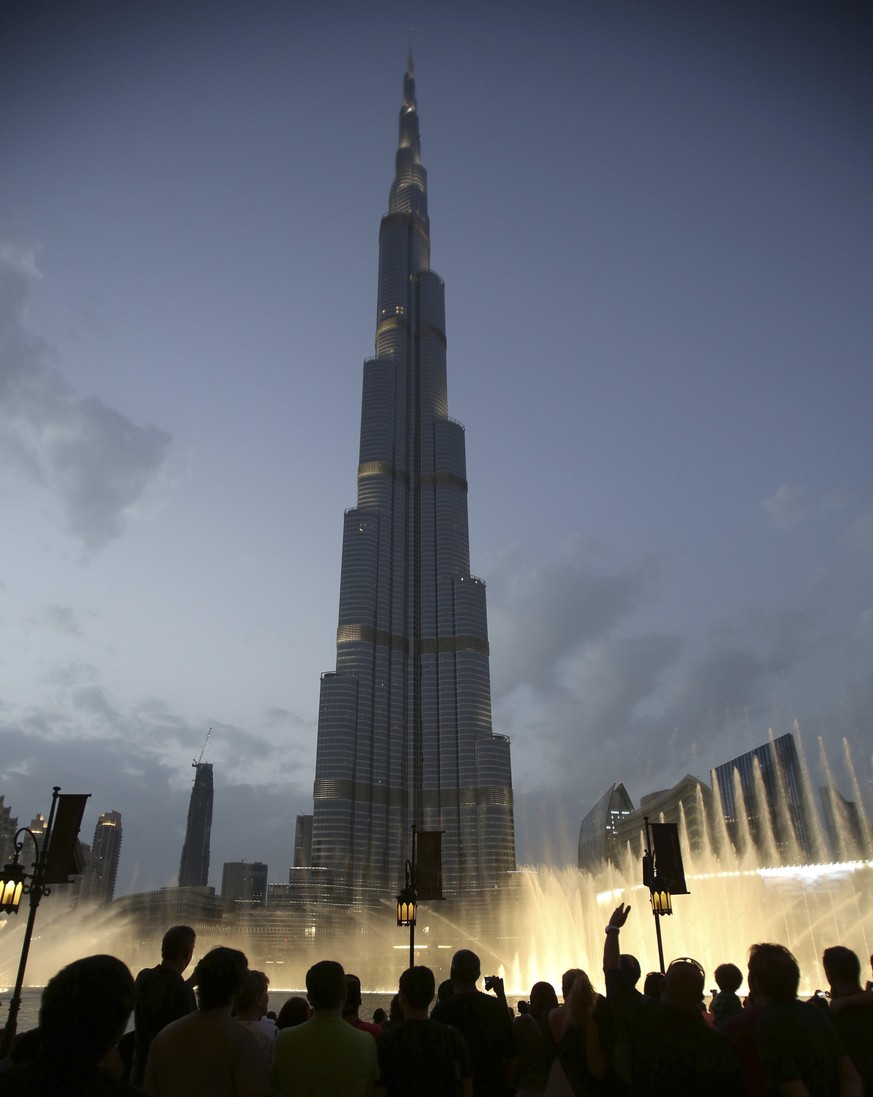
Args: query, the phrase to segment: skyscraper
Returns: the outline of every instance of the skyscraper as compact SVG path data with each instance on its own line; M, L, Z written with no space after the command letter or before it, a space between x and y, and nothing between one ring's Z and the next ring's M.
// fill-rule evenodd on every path
M179 887L200 887L208 885L211 829L213 806L213 767L211 763L194 762L195 778L190 798L185 839L180 862Z
M766 845L767 835L771 832L778 854L791 859L798 847L805 857L813 856L810 820L811 801L806 789L798 750L793 734L787 733L717 767L712 771L713 787L717 786L725 819L730 833L736 834L741 816L754 845L761 849Z
M431 269L426 173L422 165L412 58L404 80L394 181L380 231L375 357L365 360L356 507L345 512L335 672L322 674L314 797L312 865L328 869L345 902L364 905L383 900L402 879L405 860L410 856L412 827L443 832L443 887L448 898L492 887L516 866L509 740L492 733L489 656L484 582L470 573L464 428L448 416L443 282Z
M110 811L100 815L96 824L90 856L82 881L81 892L82 897L107 903L113 900L122 841L122 817L118 811Z

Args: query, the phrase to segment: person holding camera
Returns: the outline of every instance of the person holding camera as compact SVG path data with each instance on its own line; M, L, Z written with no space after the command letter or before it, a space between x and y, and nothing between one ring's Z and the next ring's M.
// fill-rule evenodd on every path
M431 1019L458 1029L467 1041L472 1061L473 1097L509 1097L514 1090L511 1083L515 1070L516 1044L502 979L497 976L487 976L485 982L486 988L494 991L496 997L480 992L476 985L481 974L479 957L471 950L461 949L452 957L450 976L454 996L437 1002L431 1015Z

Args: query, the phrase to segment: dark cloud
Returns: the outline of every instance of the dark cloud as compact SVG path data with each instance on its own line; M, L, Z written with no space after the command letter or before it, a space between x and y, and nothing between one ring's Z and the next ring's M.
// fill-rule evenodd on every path
M640 609L647 610L656 593L661 569L648 562L609 572L600 566L599 555L582 552L574 559L528 568L518 555L505 557L489 590L491 619L500 624L491 651L497 667L506 658L494 696L494 729L512 736L519 854L524 861L574 858L579 823L597 798L615 781L624 781L634 797L673 784L689 771L706 779L711 767L766 740L771 726L787 732L796 713L779 709L784 682L814 663L823 648L833 641L825 617L812 608L736 611L703 634L645 632L640 626ZM829 727L863 729L873 715L871 680L860 677L843 695ZM810 734L819 734L829 721L821 712L807 712Z
M0 246L0 452L19 475L54 495L61 503L67 528L89 552L98 549L120 534L131 509L164 466L171 440L167 433L151 425L142 428L100 400L79 395L48 363L49 353L44 343L27 332L24 315L31 280L37 275L33 253L7 244Z
M0 790L22 824L38 812L47 813L53 785L59 785L67 792L91 792L80 836L90 842L98 815L105 810L120 810L124 834L117 893L176 884L193 774L190 760L199 754L204 734L155 700L149 705L159 718L150 722L141 711L127 715L114 706L101 689L81 689L75 693L78 705L73 717L61 717L57 710L30 713L24 720L0 720ZM311 771L298 769L274 743L229 725L216 725L204 759L214 764L215 799L211 849L211 882L220 889L222 862L232 860L261 860L269 863L271 881L285 881L292 861L294 817L311 802ZM269 772L250 775L253 760L263 764ZM110 723L115 727L112 738L105 734Z
M499 658L495 660L494 696L498 697L526 684L536 690L552 690L560 685L567 658L610 633L629 613L651 598L660 574L660 566L654 556L624 570L608 570L602 566L600 551L580 540L570 540L561 546L556 559L531 564L517 548L509 551L496 560L489 571L489 609L492 646L499 649Z
M304 727L306 723L303 717L286 709L277 707L273 707L266 710L264 714L264 721L267 726L275 727L282 726L296 729Z

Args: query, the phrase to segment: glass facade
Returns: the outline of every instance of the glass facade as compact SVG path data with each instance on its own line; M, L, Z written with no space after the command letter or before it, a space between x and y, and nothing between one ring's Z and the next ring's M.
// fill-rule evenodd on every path
M492 732L485 583L470 574L464 427L448 417L444 282L431 269L425 169L422 165L412 62L404 79L394 182L380 232L375 357L364 363L357 507L345 512L335 672L321 676L311 864L329 870L351 904L371 905L391 895L402 881L405 862L410 855L412 828L443 831L443 879L446 898L495 886L500 876L515 869L514 823L509 740Z

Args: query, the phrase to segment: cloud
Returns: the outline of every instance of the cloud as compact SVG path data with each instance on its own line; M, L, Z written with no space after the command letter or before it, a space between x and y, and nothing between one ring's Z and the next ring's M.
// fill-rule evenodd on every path
M499 637L499 659L495 660L494 694L499 697L525 684L538 691L561 688L565 660L610 632L629 613L650 598L661 572L654 556L621 571L603 569L598 548L578 539L570 539L558 548L556 559L530 564L518 549L507 550L489 569L489 608L491 637Z
M766 523L773 529L780 530L789 529L802 523L809 515L810 506L807 491L798 485L782 484L773 495L764 499L760 505Z
M176 884L192 780L191 759L199 754L204 732L156 698L131 712L116 703L103 688L73 688L73 707L63 702L0 719L0 786L13 813L25 824L38 811L47 814L52 785L60 785L65 792L91 793L80 837L89 843L99 813L116 808L122 813L123 838L118 893ZM214 763L215 797L211 849L211 883L220 888L222 862L241 859L265 861L270 865L270 881L285 881L293 856L294 816L311 802L311 767L299 767L275 742L231 725L215 725L205 759Z
M6 463L30 484L39 486L60 500L67 530L89 551L95 551L120 534L138 499L163 469L171 440L170 435L154 426L141 427L96 398L78 395L60 374L47 364L48 347L28 332L24 320L30 284L37 275L34 251L7 244L0 245L0 451Z
M74 610L69 607L53 605L44 608L44 621L60 633L80 637L81 629Z
M760 507L765 523L773 530L788 530L810 522L823 523L831 521L841 512L846 510L851 504L850 494L839 490L833 490L815 496L801 485L791 484L782 484L774 494L763 500Z
M488 585L497 683L494 692L494 731L511 735L520 847L526 860L563 855L573 849L579 822L599 795L614 781L624 781L636 796L674 783L689 771L706 778L710 767L736 755L735 742L747 735L762 743L779 716L784 731L795 714L775 711L782 705L784 683L827 643L824 621L812 610L783 609L735 611L702 634L665 629L655 631L642 627L642 610L648 619L660 590L664 561L647 559L621 566L606 567L599 551L569 542L554 560L529 564L519 552L508 553L488 570L497 578Z

